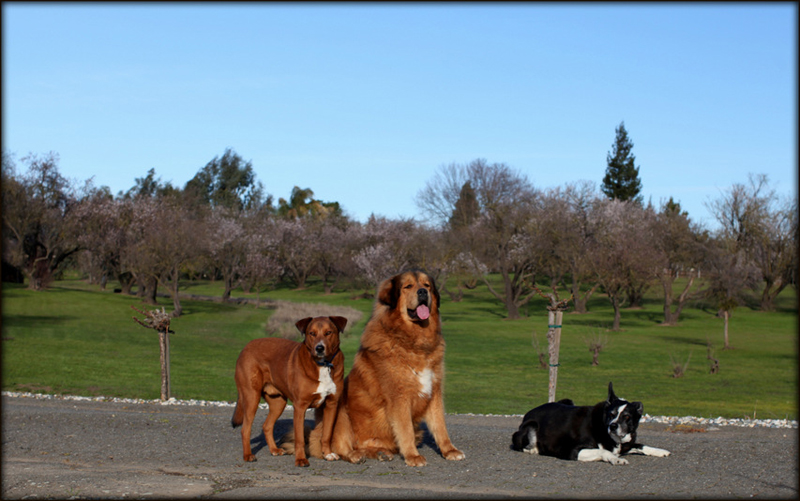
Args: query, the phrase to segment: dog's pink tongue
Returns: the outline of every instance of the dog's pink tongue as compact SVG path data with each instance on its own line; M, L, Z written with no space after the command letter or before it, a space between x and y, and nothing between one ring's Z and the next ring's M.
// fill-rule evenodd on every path
M426 305L422 304L417 307L416 312L417 316L422 320L423 320L427 319L430 315L430 313L429 309Z

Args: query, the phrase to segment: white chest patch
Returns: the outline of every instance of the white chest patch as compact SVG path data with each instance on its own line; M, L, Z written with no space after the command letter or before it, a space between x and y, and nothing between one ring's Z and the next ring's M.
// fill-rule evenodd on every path
M328 367L320 367L319 370L319 379L318 377L319 384L315 394L321 395L317 405L321 405L324 400L327 396L336 394L336 386L331 377L331 369Z
M433 372L429 367L420 372L414 371L418 379L420 384L420 388L419 395L421 398L430 399L432 395L433 376Z

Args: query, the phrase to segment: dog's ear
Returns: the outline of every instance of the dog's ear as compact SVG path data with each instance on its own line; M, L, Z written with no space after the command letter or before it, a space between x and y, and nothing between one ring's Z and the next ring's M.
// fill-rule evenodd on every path
M377 298L382 303L388 305L390 309L394 309L396 307L399 295L398 288L399 290L399 276L395 276L385 280L379 285Z
M305 334L305 330L309 324L313 319L312 317L308 317L297 321L295 325L299 331L303 334Z
M330 319L338 329L339 333L342 333L347 323L347 318L338 316L329 316Z
M430 281L432 294L434 295L437 310L438 310L440 303L440 295L434 279L429 274L428 277Z
M642 402L632 402L631 404L635 410L640 416L643 415L643 406Z
M613 386L612 382L609 382L608 391L608 402L610 403L617 399L613 389Z

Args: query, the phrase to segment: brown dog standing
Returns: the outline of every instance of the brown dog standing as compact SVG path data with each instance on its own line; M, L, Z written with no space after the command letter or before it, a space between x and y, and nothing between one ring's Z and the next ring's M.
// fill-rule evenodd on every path
M339 335L345 328L348 319L341 317L326 317L304 318L295 324L305 337L304 342L300 343L280 338L262 338L251 341L244 347L236 363L235 378L238 394L238 399L231 422L234 428L242 424L243 457L245 461L256 461L250 446L251 427L262 396L268 404L269 410L263 426L264 435L272 455L281 455L285 452L276 445L273 433L274 424L285 408L288 399L292 401L294 408L295 466L309 466L305 451L303 430L305 413L308 408L318 408L324 405L323 413L322 454L326 460L335 460L339 457L331 451L331 439L339 397L342 393L344 369L344 355L339 349Z

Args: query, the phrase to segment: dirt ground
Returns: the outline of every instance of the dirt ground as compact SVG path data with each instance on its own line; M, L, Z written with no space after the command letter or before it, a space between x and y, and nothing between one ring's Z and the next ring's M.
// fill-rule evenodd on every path
M644 424L639 429L640 442L672 451L668 458L629 456L629 465L572 462L510 451L510 438L522 419L515 417L447 415L447 424L452 440L467 456L462 462L444 461L428 435L420 450L429 462L424 468L407 467L400 457L387 463L372 460L359 465L311 458L310 468L295 468L293 456L270 457L259 426L254 427L253 443L258 462L244 463L241 456L240 432L230 427L231 407L216 407L54 400L2 396L2 499L86 498L149 499L208 497L212 498L383 499L450 499L518 497L535 498L798 498L798 429L741 428L737 427L669 429L666 425ZM287 411L278 423L278 435L291 427L291 411ZM262 422L267 411L259 410L256 420Z

